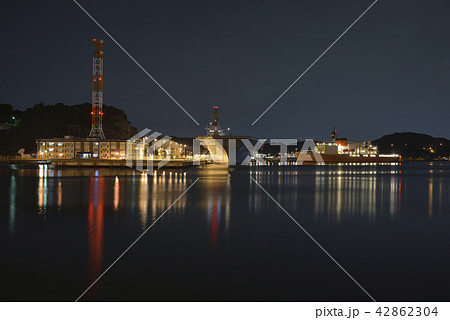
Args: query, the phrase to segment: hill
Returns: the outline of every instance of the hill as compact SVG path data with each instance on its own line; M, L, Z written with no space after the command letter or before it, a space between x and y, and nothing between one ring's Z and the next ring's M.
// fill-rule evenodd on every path
M450 157L450 140L443 138L436 138L429 135L410 132L404 132L400 133L396 133L384 136L376 140L372 141L373 144L378 146L379 152L385 154L397 153L402 155L403 159L428 160L438 160Z
M3 154L16 154L17 150L24 147L27 153L32 153L36 152L36 146L35 139L40 138L47 138L62 137L66 135L71 135L83 138L88 137L91 126L91 103L85 103L71 106L60 103L53 105L45 105L41 103L22 111L15 110L9 105L0 105L0 118L4 121L11 123L13 115L15 118L11 129L3 133L0 137L0 152ZM106 138L111 139L126 139L133 135L137 132L136 128L132 127L124 111L115 107L104 105L103 110L104 115L103 120L103 128Z

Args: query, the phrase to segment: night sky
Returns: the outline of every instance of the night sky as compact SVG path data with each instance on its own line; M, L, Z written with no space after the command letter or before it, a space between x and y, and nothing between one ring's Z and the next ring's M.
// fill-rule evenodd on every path
M74 104L91 101L92 38L104 38L104 103L124 109L132 123L140 129L147 127L173 136L193 136L203 134L214 101L220 106L222 127L232 129L233 134L278 138L328 138L332 127L336 126L341 137L358 140L374 139L397 131L412 131L450 138L448 121L450 117L450 0L379 0L367 14L263 117L252 127L251 123L350 25L374 0L220 1L95 1L79 0L80 4L184 106L201 125L196 125L122 50L71 0L53 1L11 1L3 3L0 11L1 37L0 103L10 103L20 110L40 102Z

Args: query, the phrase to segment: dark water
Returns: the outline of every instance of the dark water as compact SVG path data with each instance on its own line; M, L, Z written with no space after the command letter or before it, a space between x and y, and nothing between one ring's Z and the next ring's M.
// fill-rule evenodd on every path
M348 300L369 301L369 297L269 198L251 178L257 180L377 301L406 300L450 300L450 163L405 163L400 166L310 166L275 168L266 167L231 169L229 173L218 170L165 171L155 178L126 170L63 170L44 167L36 168L4 167L0 169L1 300L56 300L73 301L148 227L199 177L190 189L80 300L137 300L152 301L201 300L238 301L243 300L344 301Z

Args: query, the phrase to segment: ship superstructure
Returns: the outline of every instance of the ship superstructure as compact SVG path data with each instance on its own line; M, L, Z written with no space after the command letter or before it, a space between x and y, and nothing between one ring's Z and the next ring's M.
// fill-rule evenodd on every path
M219 108L217 105L213 105L213 110L210 115L211 119L210 123L205 127L207 136L224 136L225 134L223 130L221 128L219 124Z
M363 142L350 141L345 138L338 138L336 129L334 129L331 134L331 141L327 142L316 142L317 150L323 157L325 162L381 162L393 162L400 161L401 155L395 154L379 155L377 146L372 145L371 141L361 141Z

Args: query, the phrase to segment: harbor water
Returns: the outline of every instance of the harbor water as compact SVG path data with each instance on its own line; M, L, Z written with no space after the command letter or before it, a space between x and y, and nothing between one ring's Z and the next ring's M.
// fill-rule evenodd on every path
M406 162L398 165L341 165L264 167L159 169L154 176L129 169L78 169L9 165L0 168L0 237L1 241L0 266L1 282L0 299L4 301L74 301L80 297L80 301L369 301L369 296L338 266L337 261L376 301L448 301L450 297L450 257L450 163ZM335 262L319 247L317 242L333 257ZM100 275L114 263L99 280ZM84 295L85 290L98 279ZM305 231L318 242L313 241Z

